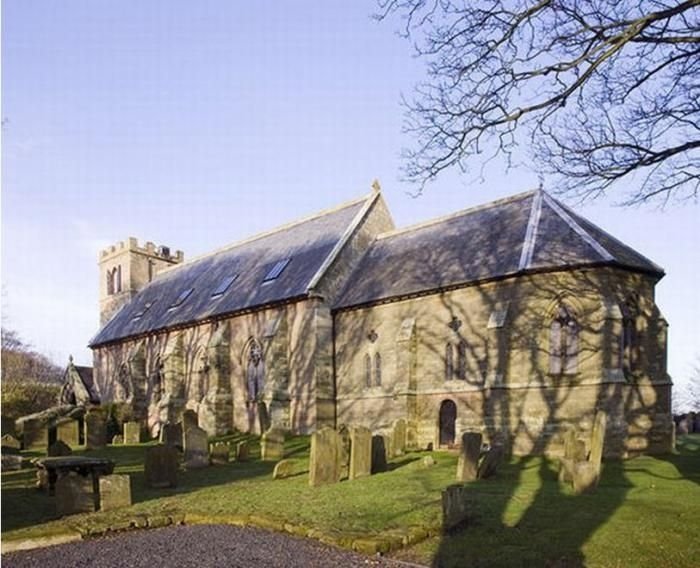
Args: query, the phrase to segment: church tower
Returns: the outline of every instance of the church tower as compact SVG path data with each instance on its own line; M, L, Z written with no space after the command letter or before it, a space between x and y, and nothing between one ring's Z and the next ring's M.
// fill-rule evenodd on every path
M131 300L135 294L151 281L159 270L170 266L182 263L184 259L184 253L178 250L173 255L168 246L157 246L151 242L146 242L144 246L140 247L136 238L130 236L126 242L122 241L100 252L98 263L100 275L100 326L104 325L120 308Z

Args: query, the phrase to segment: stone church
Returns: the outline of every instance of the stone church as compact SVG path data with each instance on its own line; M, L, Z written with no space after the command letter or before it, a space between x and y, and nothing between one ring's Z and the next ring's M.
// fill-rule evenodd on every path
M666 451L672 446L671 382L666 370L666 323L654 301L654 288L665 272L658 266L539 189L397 230L377 183L370 195L184 262L184 253L131 238L99 253L101 329L89 344L94 354L94 383L102 400L130 403L137 418L154 437L166 421L177 421L185 409L197 410L200 425L213 435L236 430L258 432L273 425L295 433L309 433L322 426L361 425L382 433L401 417L407 421L409 443L416 447L450 447L464 430L480 430L487 441L503 443L516 454L558 452L563 430L572 423L582 434L591 429L596 409L608 411L606 451L611 455Z

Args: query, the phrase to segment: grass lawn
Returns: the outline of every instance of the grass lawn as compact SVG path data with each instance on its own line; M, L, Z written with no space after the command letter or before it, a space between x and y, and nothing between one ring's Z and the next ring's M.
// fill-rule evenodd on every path
M700 435L684 437L677 454L658 458L644 457L624 462L606 462L600 487L594 494L576 496L556 482L556 464L542 458L514 458L499 471L497 478L470 484L473 518L467 527L455 534L435 536L396 554L402 559L448 566L482 565L635 566L698 566L700 547ZM440 490L453 482L457 456L442 452L433 452L437 465L425 468L420 458L427 453L410 453L392 461L390 472L319 488L308 488L307 474L309 439L299 436L286 441L286 455L294 460L298 474L283 480L272 480L273 463L258 461L255 444L251 461L180 473L177 489L145 489L142 462L146 445L109 447L102 451L81 453L108 457L118 463L115 472L131 474L133 506L119 511L73 516L53 521L53 499L33 488L34 470L2 473L2 540L60 533L68 528L115 525L138 514L159 515L195 514L211 520L251 516L255 525L261 518L282 525L286 523L331 534L355 536L411 527L424 527L435 530L441 522Z

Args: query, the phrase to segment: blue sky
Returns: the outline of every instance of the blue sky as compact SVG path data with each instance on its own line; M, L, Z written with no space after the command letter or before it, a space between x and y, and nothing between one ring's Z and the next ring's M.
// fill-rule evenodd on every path
M447 174L416 199L400 180L400 149L409 142L402 132L401 98L423 74L422 62L412 57L410 45L395 34L396 23L372 21L373 1L315 1L279 2L76 0L62 2L6 0L2 3L2 116L7 120L2 133L2 245L3 323L63 365L71 352L81 364L92 362L86 343L98 328L98 287L97 254L99 249L131 235L182 250L190 258L252 234L367 193L377 177L399 227L538 186L537 172L526 166L506 172L502 163L492 162L478 181L478 168L466 175ZM676 382L683 382L700 356L700 305L697 292L700 234L698 205L620 209L613 198L575 207L585 216L666 268L667 274L657 288L657 303L670 322L669 369Z

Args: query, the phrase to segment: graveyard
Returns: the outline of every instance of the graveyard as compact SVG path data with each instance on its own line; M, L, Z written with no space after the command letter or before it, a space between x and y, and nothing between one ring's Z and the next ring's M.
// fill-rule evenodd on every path
M100 449L73 448L73 457L105 458L114 462L114 478L128 477L131 505L108 510L57 517L55 499L36 489L36 468L30 467L2 473L2 547L32 539L91 538L115 532L160 527L172 524L223 524L248 525L305 537L368 554L382 553L420 564L447 566L512 564L514 557L524 564L590 565L691 566L698 555L700 484L700 435L679 437L677 452L668 456L640 457L624 461L603 461L601 477L595 490L578 494L570 484L560 481L559 460L540 457L508 457L489 478L457 482L456 473L468 470L462 454L455 450L390 452L385 468L358 476L362 460L350 459L351 467L337 469L339 443L323 444L343 434L330 430L314 440L304 436L267 440L243 433L208 439L211 465L194 456L188 468L185 455L174 461L173 482L151 483L146 478L148 455L165 447L154 442L109 444ZM466 508L466 519L447 530L443 517L443 494L448 487L457 487ZM22 451L24 458L42 457L42 451ZM318 445L312 458L311 445Z

